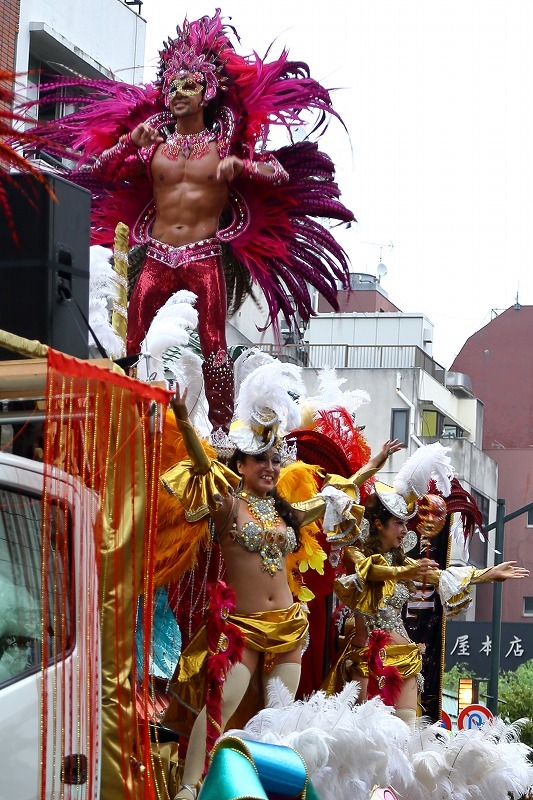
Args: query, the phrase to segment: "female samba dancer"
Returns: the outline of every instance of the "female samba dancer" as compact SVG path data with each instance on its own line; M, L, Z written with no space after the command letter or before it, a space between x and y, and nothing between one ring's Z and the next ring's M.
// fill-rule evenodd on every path
M471 567L453 568L441 571L436 562L428 558L412 559L405 555L402 546L407 532L406 521L410 516L405 498L377 482L375 493L368 498L365 505L365 516L369 524L368 533L359 539L356 546L346 548L344 558L348 574L335 582L335 590L338 598L355 612L355 628L328 679L327 689L334 691L339 678L360 680L365 693L369 674L369 652L367 637L374 631L386 631L391 641L386 645L383 665L396 667L402 679L401 687L395 701L396 714L410 725L415 721L422 662L422 647L411 641L404 626L401 612L411 593L412 581L417 580L437 585L445 608L453 608L468 601L468 586L472 583L500 581L526 578L530 572L510 561L483 570Z
M279 677L294 696L299 683L302 648L308 628L305 612L293 599L286 575L285 563L287 555L298 548L300 526L324 515L327 502L319 495L307 504L304 510L295 508L277 494L276 487L281 467L280 442L274 429L270 430L266 423L261 431L242 428L233 435L242 446L233 453L229 468L208 458L194 429L189 422L185 401L187 392L177 390L171 405L191 461L181 463L163 476L163 484L186 505L193 493L192 482L199 481L217 488L204 506L212 522L215 537L221 549L228 580L236 595L236 611L228 618L244 635L246 642L241 662L233 665L224 682L222 701L222 730L238 707L261 660L266 679L265 692L271 679ZM204 708L196 719L191 734L178 798L195 798L205 761L206 713ZM327 476L325 482L333 492L343 490L352 498L357 496L356 486L371 476L400 445L396 442L386 442L376 456L349 481L337 476ZM358 534L357 523L361 521L363 508L350 502L350 526ZM187 681L187 648L181 659L182 683Z

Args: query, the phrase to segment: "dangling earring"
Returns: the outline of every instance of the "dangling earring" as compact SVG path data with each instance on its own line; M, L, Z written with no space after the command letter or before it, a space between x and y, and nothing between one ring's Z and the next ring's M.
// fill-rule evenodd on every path
M242 476L241 476L237 485L237 493L238 493L242 492L243 488L243 480Z

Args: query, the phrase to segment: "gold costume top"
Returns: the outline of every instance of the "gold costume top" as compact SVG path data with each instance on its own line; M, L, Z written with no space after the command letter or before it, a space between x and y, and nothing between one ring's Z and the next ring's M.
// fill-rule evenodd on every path
M345 561L351 562L352 573L337 579L334 584L334 589L341 602L353 610L359 611L363 616L368 632L377 629L396 632L409 639L402 620L401 611L410 594L407 584L416 577L418 565L417 561L408 558L403 566L393 566L389 561L393 556L388 554L375 554L367 557L356 547L350 547L345 549ZM479 570L473 567L451 567L446 570L431 570L426 574L425 579L427 583L438 586L439 593L446 615L452 616L465 609L471 602L470 584L485 582L488 569Z
M185 510L186 519L192 523L210 515L222 502L222 496L235 491L240 480L234 472L219 462L208 457L194 428L189 422L177 420L189 457L164 473L161 479L163 486L178 499ZM324 531L330 544L341 546L353 542L359 533L359 526L363 516L364 508L358 504L359 496L358 487L374 474L376 470L363 468L349 479L336 475L329 475L320 470L314 470L323 480L322 493L291 505L298 511L303 512L301 528L320 518L324 518Z

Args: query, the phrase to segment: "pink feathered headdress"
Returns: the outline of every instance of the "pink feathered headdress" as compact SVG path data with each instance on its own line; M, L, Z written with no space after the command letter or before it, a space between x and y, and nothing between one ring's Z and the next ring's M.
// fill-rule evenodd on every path
M227 55L234 50L226 34L226 27L221 22L220 9L216 9L214 17L205 16L190 23L185 19L182 28L176 26L177 39L168 39L160 53L160 66L156 83L160 86L163 95L167 96L171 82L180 72L200 73L205 84L204 101L206 103L213 99L228 77L222 75Z

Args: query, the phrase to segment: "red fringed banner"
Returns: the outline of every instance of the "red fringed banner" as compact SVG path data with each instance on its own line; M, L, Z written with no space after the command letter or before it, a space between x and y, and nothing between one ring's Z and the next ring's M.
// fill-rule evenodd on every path
M157 798L150 747L148 715L137 715L135 689L148 706L153 584L153 572L161 435L168 393L112 371L64 356L49 349L47 374L43 510L42 594L42 729L41 798L69 797L70 784L80 783L86 770L85 797L89 800L119 798ZM134 639L137 597L143 598L144 641L144 676L137 682L134 654ZM70 580L57 580L57 576L69 574Z

